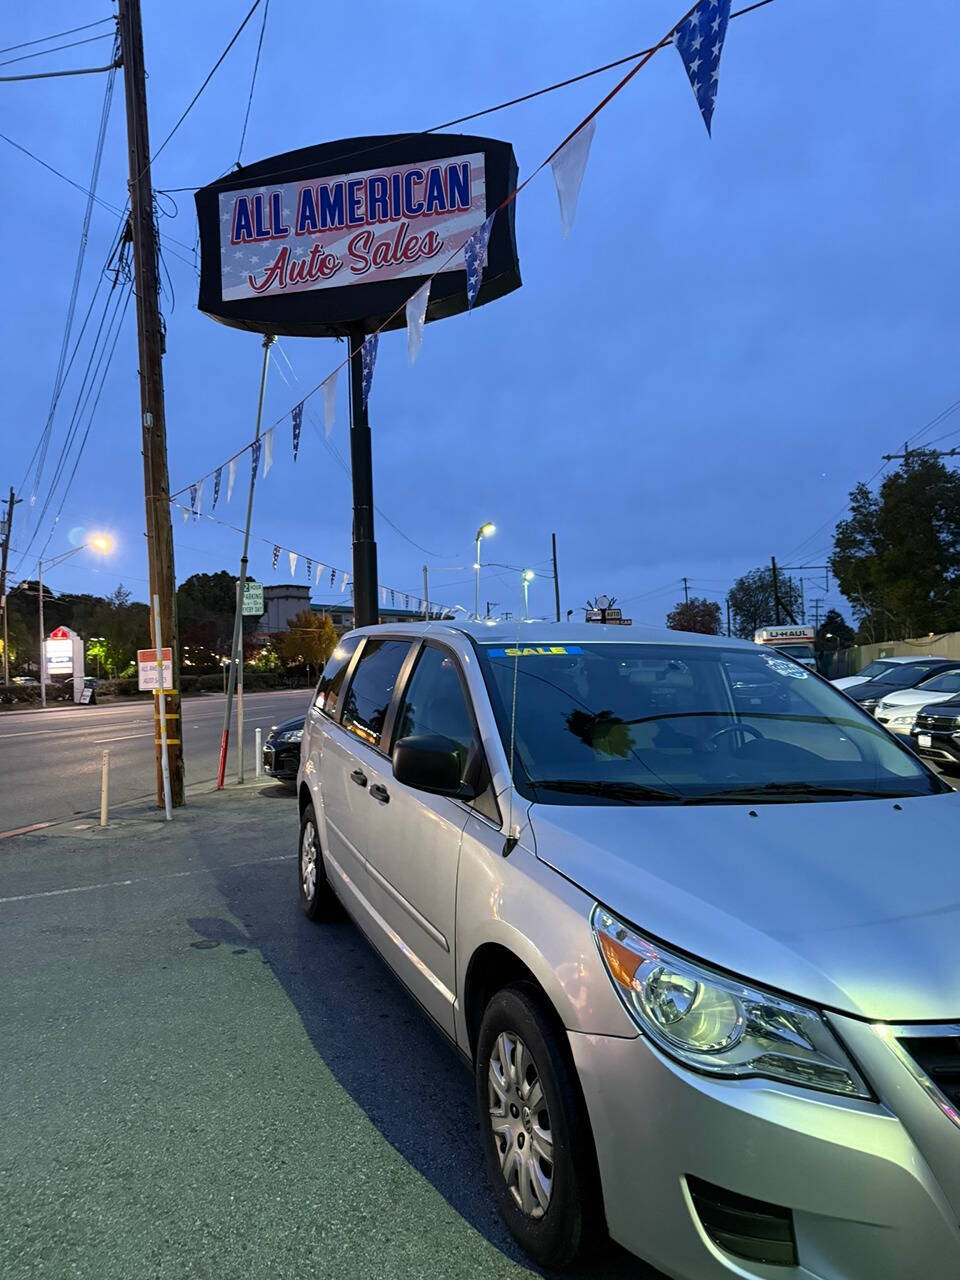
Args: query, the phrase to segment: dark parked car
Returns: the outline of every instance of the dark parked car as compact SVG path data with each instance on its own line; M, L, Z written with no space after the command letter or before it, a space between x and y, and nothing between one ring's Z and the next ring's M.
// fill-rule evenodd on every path
M263 747L263 768L265 773L290 787L295 788L300 758L301 742L305 720L305 716L301 715L276 725L272 726Z
M911 737L912 745L917 754L934 762L946 773L960 771L960 695L948 700L922 707L917 714Z
M886 696L897 691L918 686L928 678L950 670L960 670L960 661L947 659L925 659L912 663L899 665L861 684L845 690L846 696L857 702L865 710L873 712L877 704Z

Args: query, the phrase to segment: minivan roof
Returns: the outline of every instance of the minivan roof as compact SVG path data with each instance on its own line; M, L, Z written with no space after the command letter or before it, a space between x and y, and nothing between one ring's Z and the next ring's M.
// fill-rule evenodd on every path
M383 624L357 629L361 634L468 635L476 642L510 646L561 645L567 643L623 643L658 645L733 647L747 651L760 650L764 647L737 638L684 632L640 624L626 626L580 623L558 623L546 621L489 622L464 620L455 622L435 622Z

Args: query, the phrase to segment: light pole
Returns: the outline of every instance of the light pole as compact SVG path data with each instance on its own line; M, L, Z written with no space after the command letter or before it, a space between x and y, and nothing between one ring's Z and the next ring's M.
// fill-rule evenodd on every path
M496 530L496 526L490 522L486 522L478 528L475 539L476 544L475 577L475 604L473 616L475 620L479 618L479 592L481 561L481 543L483 538L491 536Z
M38 558L39 629L40 659L41 707L46 708L46 669L43 583L42 579L43 561ZM46 561L48 569L55 567L86 548L105 555L113 548L113 540L110 535L103 533L96 533L91 535L87 542Z
M530 569L525 569L522 574L524 613L524 620L528 622L529 618L528 595L530 582L536 577L535 572Z

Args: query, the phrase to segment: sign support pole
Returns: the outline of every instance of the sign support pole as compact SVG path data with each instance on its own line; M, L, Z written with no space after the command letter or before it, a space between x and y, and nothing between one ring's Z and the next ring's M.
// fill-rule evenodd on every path
M163 653L160 618L159 599L155 593L153 599L154 639L157 661L158 687L156 692L159 720L163 798L166 822L172 821L172 807L166 708L166 692L164 685Z
M41 708L46 708L46 661L44 616L42 570L42 559L38 559L38 579L39 613L40 658Z
M378 587L377 548L374 535L374 519L371 436L366 405L363 401L362 353L365 331L363 324L351 324L348 330L350 349L350 433L353 510L354 626L373 626L378 622L377 593Z
M7 503L7 516L2 525L3 538L2 555L0 559L0 604L3 614L3 685L9 685L8 622L7 592L6 588L8 555L12 532L12 521L15 507L22 499L16 499L14 490L11 486Z
M241 616L241 630L237 669L237 783L242 784L244 780L244 746L243 733L244 711L244 676L243 653L242 621L243 611L243 594L238 581L238 591L237 608Z
M248 559L248 551L256 477L252 464L251 471L238 586L230 665L228 674L224 720L221 741L217 783L217 790L223 789L226 765L233 694L236 685L237 657L242 661L242 604ZM255 440L259 441L260 436L270 349L276 339L274 335L265 335L263 339L263 359L256 422ZM238 782L242 780L242 767Z

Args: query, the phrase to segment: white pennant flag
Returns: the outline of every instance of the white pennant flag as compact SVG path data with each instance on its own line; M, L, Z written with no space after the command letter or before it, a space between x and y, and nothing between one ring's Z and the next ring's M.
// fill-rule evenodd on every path
M291 551L288 553L291 577L295 574L296 566L298 558L298 554Z
M202 479L197 482L196 505L194 515L195 519L198 519L201 513L201 506L204 481Z
M420 352L430 290L431 281L428 280L422 287L415 292L407 302L405 308L408 343L408 359L410 366L415 362Z
M329 438L334 426L335 416L335 402L338 371L334 371L322 384L323 398L323 412L325 437Z
M186 506L181 504L181 508L183 513L183 519L185 523L188 519L190 514L189 510Z
M595 117L586 123L558 152L550 162L555 182L560 210L563 239L568 237L574 221L578 199L590 148L595 130Z
M319 583L323 572L325 567L322 563L317 563L315 573L315 583Z
M340 588L341 594L345 591L347 584L349 580L349 574L344 570L342 577Z
M381 586L380 590L381 600L382 605L385 607L387 602L387 588L382 586Z
M227 500L228 504L231 499L233 489L236 475L236 459L230 461L228 471Z
M266 477L273 463L275 438L275 428L271 427L264 435L264 464L263 475Z

